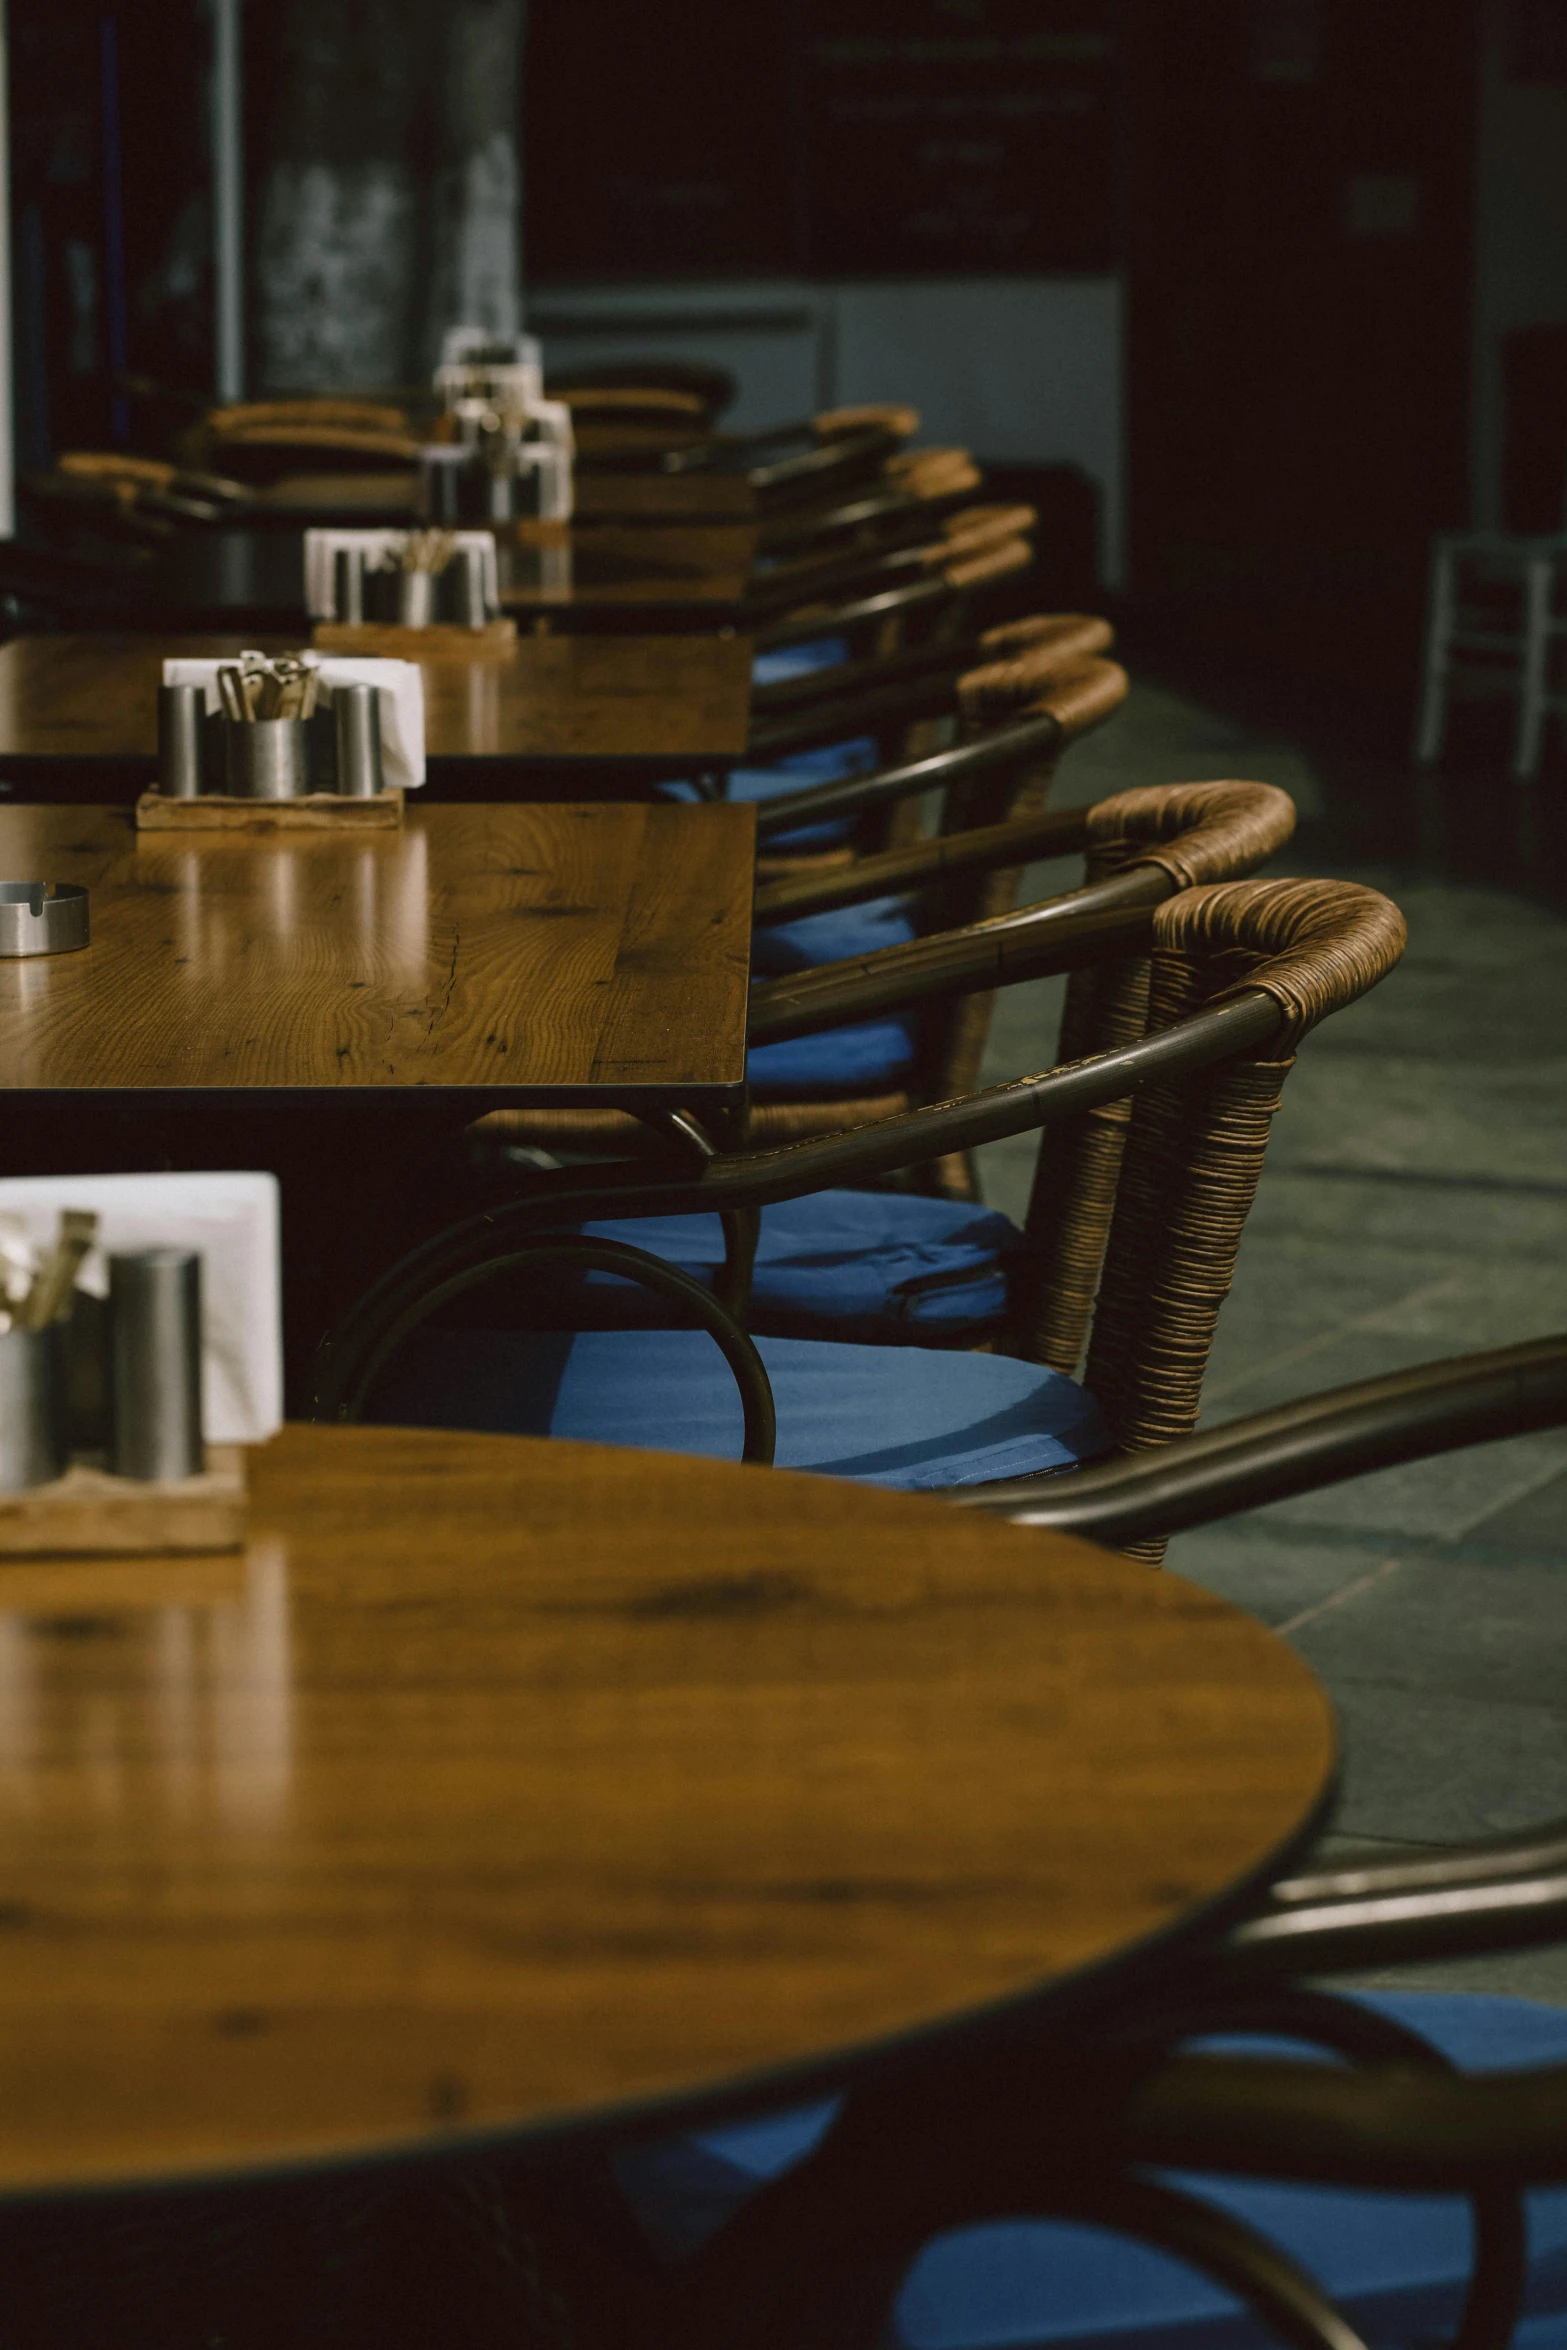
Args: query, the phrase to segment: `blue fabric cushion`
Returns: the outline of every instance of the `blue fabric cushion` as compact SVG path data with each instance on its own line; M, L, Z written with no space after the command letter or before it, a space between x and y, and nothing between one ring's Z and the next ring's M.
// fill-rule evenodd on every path
M747 1057L747 1083L758 1100L826 1097L899 1088L915 1066L916 1014L907 1012L751 1047Z
M729 773L727 795L731 801L763 804L815 786L874 771L878 762L875 737L860 736L802 751L763 766L740 766ZM839 845L850 838L859 819L853 814L806 823L772 835L763 844L763 853L802 853Z
M844 1191L820 1192L764 1209L752 1283L752 1312L760 1325L775 1316L822 1326L822 1335L880 1343L952 1342L977 1336L999 1320L1007 1304L1006 1260L1023 1246L1022 1236L1005 1215L973 1205L906 1194ZM710 1284L724 1257L723 1230L717 1214L607 1221L585 1227L589 1234L639 1245ZM653 1293L612 1276L593 1275L589 1285L612 1288L637 1319L669 1320Z
M1124 2237L1063 2222L1008 2220L952 2233L927 2245L904 2283L887 2350L1036 2350L1077 2343L1099 2350L1272 2350L1276 2337L1216 2287L1189 2269ZM1458 2199L1388 2195L1184 2177L1178 2181L1270 2236L1313 2274L1371 2343L1409 2350L1449 2337L1462 2309L1471 2245L1468 2205ZM625 2150L615 2161L620 2184L649 2240L671 2256L693 2252L765 2182L786 2172L819 2142L838 2108L825 2100L737 2125ZM1567 2062L1567 2011L1504 1997L1401 1992L1362 1996L1363 2003L1409 2024L1468 2072ZM1567 2350L1567 2190L1554 2188L1529 2195L1529 2291L1514 2350Z
M753 659L752 686L766 686L791 680L839 665L850 656L847 640L839 636L828 636L758 653Z
M774 1391L778 1422L777 1464L904 1490L937 1489L1071 1467L1108 1449L1108 1437L1094 1399L1061 1374L1001 1356L766 1337L757 1342ZM728 1458L742 1450L742 1414L737 1386L714 1342L704 1331L668 1329L547 1333L437 1328L407 1346L376 1390L372 1413L382 1422L536 1434Z
M896 897L881 897L857 905L836 909L786 922L759 926L752 934L751 969L756 977L772 976L866 955L913 939L916 933L910 901Z

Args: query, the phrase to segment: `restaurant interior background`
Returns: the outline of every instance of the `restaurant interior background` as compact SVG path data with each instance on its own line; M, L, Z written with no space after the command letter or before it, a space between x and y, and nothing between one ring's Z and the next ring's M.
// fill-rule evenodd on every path
M992 484L1041 510L1035 603L1111 605L1136 668L1303 735L1317 764L1327 824L1364 853L1411 853L1556 894L1566 885L1554 743L1537 792L1507 783L1511 705L1502 697L1459 706L1440 780L1419 785L1408 760L1431 533L1458 526L1559 529L1567 464L1567 9L1557 0L900 0L666 0L658 9L605 0L11 0L17 461L23 474L66 446L155 445L210 395L424 381L450 315L515 327L518 283L550 364L652 352L716 361L739 378L733 426L894 394L919 406L927 437L971 447ZM223 299L214 298L210 73L224 35L238 41L243 230Z

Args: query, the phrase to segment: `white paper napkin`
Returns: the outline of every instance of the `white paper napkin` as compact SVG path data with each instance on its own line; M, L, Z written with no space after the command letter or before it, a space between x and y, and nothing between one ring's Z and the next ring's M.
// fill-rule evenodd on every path
M98 1296L108 1295L108 1255L168 1246L197 1250L202 1258L204 1431L209 1444L251 1444L266 1440L283 1425L283 1391L279 1185L271 1174L222 1172L0 1178L0 1213L19 1220L33 1244L47 1248L56 1237L60 1213L67 1208L90 1210L99 1216L98 1240L81 1269L78 1285Z
M322 656L305 650L299 658L320 670L322 704L329 706L334 684L369 684L381 689L378 704L385 785L415 789L425 782L424 709L422 674L417 664L399 660ZM219 711L221 703L216 681L219 668L234 665L238 655L222 659L164 658L163 683L202 686L208 713Z
M400 558L410 532L396 528L308 529L305 534L304 564L306 608L312 619L335 620L335 557L340 548L362 551L368 566L383 557ZM452 533L458 550L479 547L484 557L484 591L488 610L499 609L499 585L495 538L490 530L459 530Z

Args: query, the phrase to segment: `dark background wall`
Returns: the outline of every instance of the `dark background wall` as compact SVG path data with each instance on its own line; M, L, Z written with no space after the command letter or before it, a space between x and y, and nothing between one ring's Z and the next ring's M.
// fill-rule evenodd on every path
M1462 518L1554 520L1567 453L1567 0L801 0L530 0L510 0L248 0L246 29L251 387L420 380L444 322L461 312L513 323L520 275L542 312L583 287L646 290L776 284L783 307L823 291L821 339L856 383L874 383L880 335L889 379L954 347L982 317L985 350L963 352L976 414L985 371L1036 370L995 412L1025 419L1035 380L1041 416L1067 378L1123 445L1130 588L1235 632L1316 630L1408 646L1428 533ZM123 381L140 375L199 402L212 384L205 8L196 0L11 0L18 426L24 463L71 444L147 434L167 410ZM1108 289L1096 318L1124 321L1083 374L1073 287ZM1043 461L1015 424L984 456Z

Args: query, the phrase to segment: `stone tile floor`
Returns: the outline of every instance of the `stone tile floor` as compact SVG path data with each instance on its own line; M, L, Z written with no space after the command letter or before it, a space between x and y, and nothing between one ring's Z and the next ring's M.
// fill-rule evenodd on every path
M1143 782L1228 774L1275 780L1295 795L1306 835L1271 869L1336 874L1384 888L1409 919L1410 950L1384 986L1309 1038L1288 1086L1211 1365L1204 1410L1218 1420L1409 1363L1567 1329L1567 917L1499 887L1470 885L1409 863L1357 864L1331 821L1332 794L1298 742L1250 732L1175 693L1139 685L1118 721L1067 756L1057 790L1063 805ZM1259 1614L1299 1650L1331 1691L1344 1736L1343 1786L1330 1852L1468 1838L1567 1813L1567 1430L1486 1447L1366 1478L1180 1537L1169 1565ZM1000 998L986 1081L1050 1065L1061 983L1043 982ZM1378 1981L1516 1991L1567 2006L1567 1949L1378 1976ZM1026 1137L983 1153L986 1197L1017 1215L1025 1207L1035 1145ZM1078 873L1068 865L1035 868L1029 896L1072 885Z

